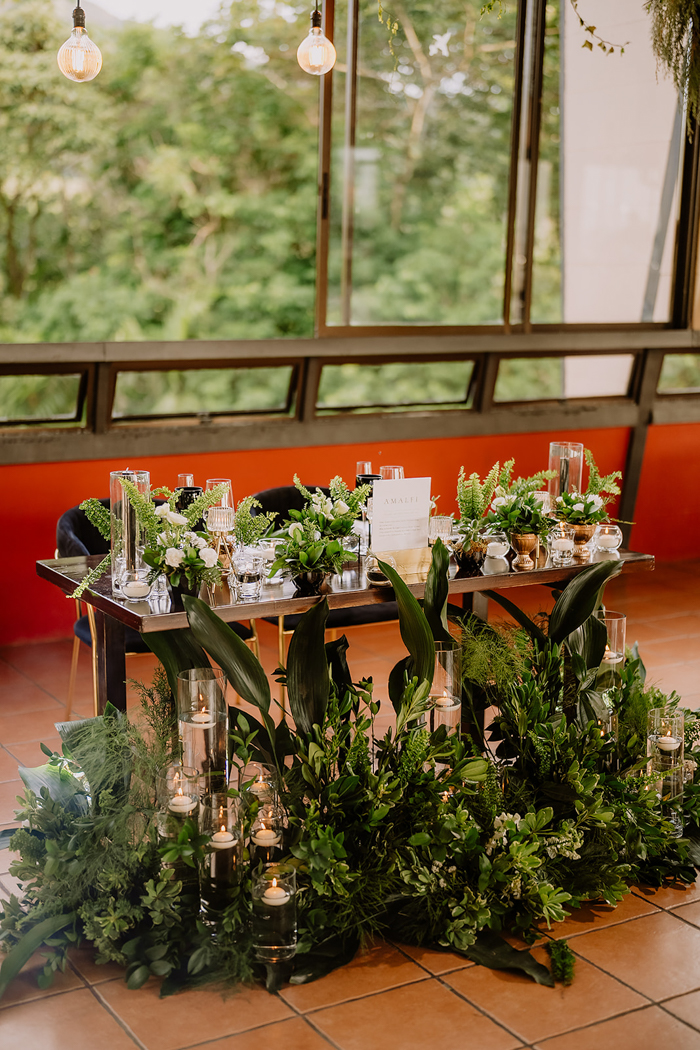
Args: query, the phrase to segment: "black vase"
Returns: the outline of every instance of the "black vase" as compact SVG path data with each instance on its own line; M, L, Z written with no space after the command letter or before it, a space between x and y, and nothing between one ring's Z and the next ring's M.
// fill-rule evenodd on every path
M170 582L171 596L171 611L176 612L184 611L184 608L182 599L184 595L187 595L195 597L199 595L200 586L199 582L192 585L187 581L185 577L180 577L181 582L177 587Z
M308 596L321 594L324 587L324 582L329 574L321 570L315 570L302 573L293 577L292 580L295 586L295 596Z
M477 576L481 575L481 571L485 557L485 548L478 545L470 545L472 546L455 547L453 553L458 566L458 570L457 577L463 578Z

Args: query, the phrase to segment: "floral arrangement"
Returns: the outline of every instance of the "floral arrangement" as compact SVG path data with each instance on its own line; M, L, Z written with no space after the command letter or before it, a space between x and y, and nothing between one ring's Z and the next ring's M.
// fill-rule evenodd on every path
M542 512L542 505L535 499L534 492L520 494L515 493L495 497L492 502L490 511L486 518L488 524L509 534L523 535L531 533L544 538L555 524L554 520Z
M265 536L269 534L274 527L276 512L262 513L262 504L253 496L248 496L240 501L234 515L233 535L235 542L241 546L254 546ZM253 508L258 508L260 512L253 514Z
M529 495L540 490L545 482L556 477L556 470L542 470L528 477L512 478L515 461L514 457L504 463L499 475L498 482L495 492L496 497Z
M592 525L608 520L607 504L621 491L617 481L622 478L621 472L616 471L606 476L601 476L590 449L584 449L584 454L589 470L589 477L586 493L562 493L556 500L555 512L558 519L573 525Z
M319 601L302 618L291 644L285 676L291 719L273 722L269 682L253 654L203 601L184 597L192 636L188 647L171 646L167 670L146 693L145 727L108 708L103 717L63 726L64 755L51 755L46 767L20 770L26 789L20 817L25 823L10 843L21 855L10 867L24 889L2 906L0 930L7 956L0 972L0 994L41 942L48 942L43 982L64 965L67 950L84 940L93 943L97 961L121 963L130 987L137 988L153 975L163 979L162 994L208 980L266 980L268 988L312 980L351 960L363 938L382 934L407 943L448 947L479 963L520 969L542 984L572 980L572 960L563 949L552 953L552 971L499 937L498 930L518 931L529 941L588 900L620 901L631 882L659 884L668 878L695 880L689 839L679 839L661 811L655 785L637 773L646 765L646 720L648 708L679 703L645 684L642 662L632 653L609 696L620 722L616 741L600 733L591 683L604 651L589 614L605 581L620 570L614 562L588 566L564 588L543 630L503 597L496 596L521 625L516 639L491 624L464 625L472 640L463 693L465 740L428 721L435 638L441 638L447 591L447 551L437 541L423 610L390 565L380 566L394 586L408 655L389 676L389 693L396 716L396 727L380 737L375 720L379 709L370 679L353 682L348 670L346 638L323 644L328 603ZM158 835L155 777L173 745L173 685L197 644L221 668L258 717L230 708L231 746L243 764L252 758L275 767L288 823L284 838L285 862L296 867L299 940L293 961L273 966L256 963L250 935L251 871L245 866L213 935L200 924L196 876L203 838L191 821L165 845ZM686 822L700 817L700 786L687 783L683 802ZM498 653L496 680L482 660L477 653ZM494 705L496 714L485 732L479 713ZM687 752L700 757L693 733L687 736Z
M472 473L467 479L463 465L460 469L457 484L457 500L460 516L456 527L463 538L463 547L469 547L477 541L479 531L485 523L484 519L498 484L500 473L500 462L492 466L482 483L479 473Z
M371 490L371 485L362 485L351 491L339 476L334 477L329 484L330 497L318 489L313 493L302 485L296 474L293 483L305 497L306 503L302 511L290 510L288 519L284 524L286 534L276 547L276 559L270 570L270 576L281 570L285 576L299 577L308 572L327 574L340 572L346 556L342 540L352 532L353 523L359 516L360 510Z

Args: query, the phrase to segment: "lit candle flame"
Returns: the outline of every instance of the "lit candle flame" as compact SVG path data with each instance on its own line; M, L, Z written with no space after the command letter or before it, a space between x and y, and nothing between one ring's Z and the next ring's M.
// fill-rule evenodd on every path
M273 877L272 882L272 888L274 888L277 886L277 882L275 877Z
M220 829L222 833L224 833L226 832L226 828L224 824L222 824Z

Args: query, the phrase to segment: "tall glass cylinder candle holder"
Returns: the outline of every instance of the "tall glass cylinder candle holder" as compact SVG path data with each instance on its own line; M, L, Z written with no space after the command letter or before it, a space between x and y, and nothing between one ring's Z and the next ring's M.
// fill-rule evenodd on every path
M156 824L160 838L165 842L177 840L183 830L186 821L191 821L196 829L198 818L200 790L199 776L198 771L179 762L175 762L161 770L156 780L158 810L156 816ZM186 893L196 895L198 891L198 882L196 870L180 860L164 862L162 867L174 871L174 877L182 882Z
M284 835L286 815L282 807L277 802L266 802L259 806L251 824L249 849L251 864L254 869L260 865L264 868L279 862L284 854Z
M432 732L443 724L450 733L459 733L461 720L461 679L460 650L457 642L448 642L436 641L435 646L435 666L430 696L430 728Z
M258 960L267 963L276 963L291 959L295 955L297 940L296 900L296 872L292 870L274 868L253 877L252 890L252 937L255 954Z
M596 678L596 688L605 699L608 693L620 684L619 675L624 663L625 657L626 616L620 612L604 609L597 609L593 615L603 623L606 629L607 637L604 653Z
M113 595L128 600L141 600L149 596L150 588L147 579L149 568L142 560L144 537L136 512L123 488L122 479L131 482L141 495L150 500L150 475L148 471L127 469L110 473L111 562Z
M207 792L225 789L227 782L227 729L228 715L225 696L226 686L226 677L221 671L210 668L196 668L178 673L178 729L184 765L196 768L205 781Z
M558 496L564 493L581 491L584 446L580 443L560 441L550 443L548 469L555 472L555 476L548 481L548 491L553 505Z
M665 709L651 709L648 714L647 754L649 760L647 773L656 779L663 814L674 827L678 838L683 834L683 821L680 806L682 801L684 781L684 737L685 727L683 714Z
M202 798L199 813L199 828L202 835L206 836L205 857L200 866L200 889L201 915L204 922L215 926L220 920L224 911L231 902L241 876L242 862L242 827L239 802L224 793L213 793Z

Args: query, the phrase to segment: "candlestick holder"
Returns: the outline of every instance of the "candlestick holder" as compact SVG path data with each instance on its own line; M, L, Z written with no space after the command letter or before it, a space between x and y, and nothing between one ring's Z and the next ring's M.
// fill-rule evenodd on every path
M574 559L575 531L573 527L563 522L559 522L551 531L547 539L547 547L552 565L559 567L573 564Z
M110 472L111 566L113 596L132 601L142 600L148 597L151 588L147 581L149 567L143 562L142 555L145 538L135 510L123 488L122 480L129 480L145 498L150 499L150 475L148 471L126 469Z
M296 900L296 872L292 869L273 868L253 877L252 890L252 936L255 954L258 960L267 963L276 963L291 959L295 955L297 940Z
M250 832L250 842L249 849L252 868L263 867L278 863L284 855L284 836L286 821L286 814L283 808L276 802L267 802L259 805L257 811L253 816Z
M684 735L685 727L683 714L660 708L650 710L648 715L647 753L649 760L647 770L648 775L655 778L663 816L673 825L677 837L681 837L683 830L683 821L680 805L682 801L684 781Z
M212 544L225 574L230 573L235 550L234 538L231 534L234 527L235 513L233 507L210 507L207 516L207 528L212 538Z
M199 812L199 826L201 834L207 837L206 854L199 871L200 885L201 916L206 925L216 925L232 900L241 877L242 865L242 824L238 800L234 799L225 793L214 793L203 797Z
M449 733L459 733L461 720L461 677L460 650L457 642L435 641L435 665L430 695L431 705L429 711L431 731L435 731L440 725L444 725Z
M226 677L221 671L210 668L196 668L178 673L178 725L183 764L197 769L201 775L207 779L209 792L225 789L227 784L227 729L228 715L225 698Z
M560 441L550 443L548 469L555 472L555 476L548 481L548 491L552 504L556 503L556 498L564 492L581 492L584 447L582 443Z

